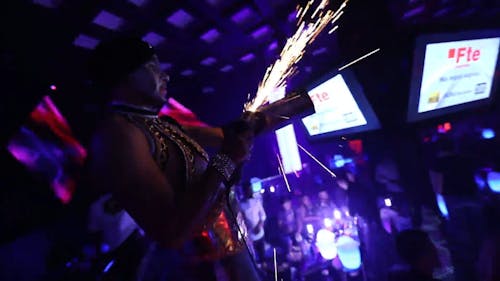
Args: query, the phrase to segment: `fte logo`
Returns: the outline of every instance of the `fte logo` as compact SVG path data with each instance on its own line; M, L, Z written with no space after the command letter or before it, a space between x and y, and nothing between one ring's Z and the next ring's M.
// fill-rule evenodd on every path
M479 49L474 49L471 47L462 47L460 48L453 48L449 49L448 54L448 58L451 59L455 59L456 64L461 63L468 63L474 61L478 61L480 58L481 53Z

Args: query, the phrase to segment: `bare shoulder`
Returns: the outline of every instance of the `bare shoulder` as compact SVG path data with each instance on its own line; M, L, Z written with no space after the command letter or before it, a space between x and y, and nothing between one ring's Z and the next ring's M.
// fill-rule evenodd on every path
M101 122L93 137L91 145L93 149L101 150L102 148L113 150L130 149L134 149L143 147L148 149L148 142L142 131L132 123L128 121L125 117L115 114L109 116Z

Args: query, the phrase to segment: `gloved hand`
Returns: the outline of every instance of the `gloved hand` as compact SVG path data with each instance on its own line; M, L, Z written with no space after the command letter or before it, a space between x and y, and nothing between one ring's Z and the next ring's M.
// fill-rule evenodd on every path
M222 127L224 138L221 148L220 153L225 154L230 157L233 162L237 165L239 165L250 158L251 150L253 146L254 136L254 132L249 122L243 119L238 119L238 120L231 122L226 125Z

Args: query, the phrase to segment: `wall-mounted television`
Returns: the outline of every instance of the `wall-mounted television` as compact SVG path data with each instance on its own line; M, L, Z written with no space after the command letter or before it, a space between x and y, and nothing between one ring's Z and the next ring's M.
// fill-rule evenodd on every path
M309 88L308 92L314 104L315 109L315 113L303 118L302 122L311 138L328 137L363 132L380 128L380 123L366 97L361 86L351 71L344 71L340 73L332 73L327 75L320 79Z
M408 106L408 121L413 122L436 117L474 107L485 105L492 101L496 88L495 73L498 69L498 58L500 42L500 30L479 30L454 33L440 34L427 34L417 37L414 53L410 95Z

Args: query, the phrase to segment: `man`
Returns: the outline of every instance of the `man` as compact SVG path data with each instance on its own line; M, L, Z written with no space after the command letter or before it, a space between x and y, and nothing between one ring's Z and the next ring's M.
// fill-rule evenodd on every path
M322 219L326 218L330 218L333 216L333 212L336 208L336 206L332 201L330 198L328 191L325 189L323 189L318 192L318 200L316 209L317 213L318 216Z
M430 179L435 193L444 197L449 217L446 225L448 243L455 272L455 279L458 281L472 281L477 280L476 262L477 262L481 244L484 238L484 219L483 208L474 178L475 173L480 166L478 157L459 152L453 140L449 138L444 137L436 142L437 147L436 158L431 165L429 172Z
M408 229L412 227L411 212L411 206L410 201L402 185L401 186L400 171L398 165L392 157L385 155L383 159L375 166L375 179L383 188L378 196L377 203L379 210L380 219L383 227L387 233L392 233Z
M296 215L298 232L306 236L308 235L307 229L307 225L310 224L314 226L314 227L318 227L320 220L318 216L316 215L316 211L315 207L310 198L308 194L302 194L300 204L296 211Z
M265 236L264 225L267 217L262 202L262 200L258 198L254 198L254 194L251 183L246 183L242 186L245 198L241 201L240 206L244 216L249 235L254 247L258 261L263 265L265 261Z
M111 193L113 197L128 213L154 242L155 255L151 255L142 263L136 279L145 280L216 280L216 274L222 270L217 261L225 257L243 254L244 242L239 235L239 228L226 203L230 188L242 164L248 159L253 139L252 130L242 120L221 128L182 127L169 118L159 118L158 113L166 100L168 76L161 72L158 59L150 45L136 38L120 37L100 44L94 51L89 64L89 71L93 81L103 94L102 100L107 106L107 111L96 130L90 146L88 168L90 184L101 194ZM150 260L161 256L169 261L153 279L147 264L156 264ZM230 280L255 280L248 265L245 272ZM201 146L219 147L219 152L211 158ZM134 276L118 276L111 280L134 280Z

